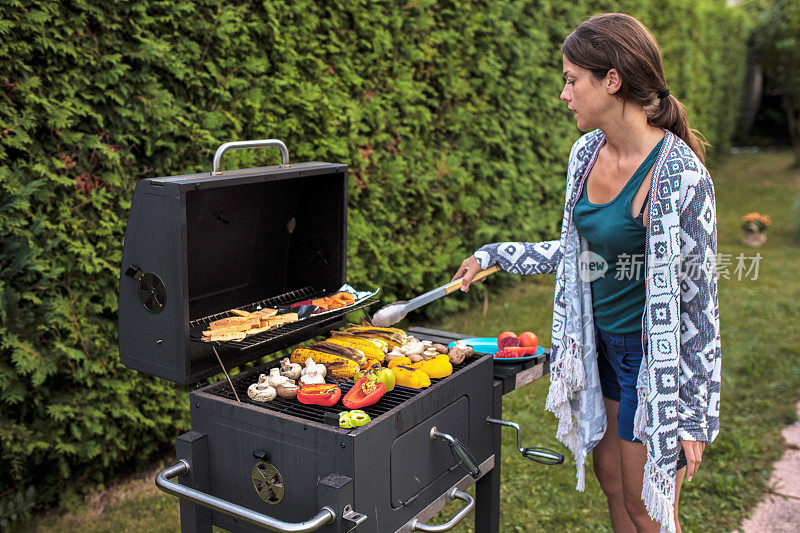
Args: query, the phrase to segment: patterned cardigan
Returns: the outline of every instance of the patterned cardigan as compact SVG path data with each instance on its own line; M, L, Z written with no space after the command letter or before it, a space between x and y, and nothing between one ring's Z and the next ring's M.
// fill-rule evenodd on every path
M716 273L717 242L714 189L708 171L680 138L668 131L652 172L644 261L646 292L642 321L642 342L644 354L637 384L639 400L633 432L648 447L642 496L650 517L662 524L662 531L675 532L673 508L678 445L681 440L713 441L719 430L721 355ZM560 240L533 243L515 242L489 244L474 253L483 269L495 264L514 274L556 274L551 349L551 383L545 407L558 417L557 438L573 452L577 467L577 490L584 490L584 464L587 455L601 439L607 427L596 358L590 282L579 277L582 252L589 251L589 244L577 231L571 215L605 137L597 129L581 137L573 146L569 159L566 200Z

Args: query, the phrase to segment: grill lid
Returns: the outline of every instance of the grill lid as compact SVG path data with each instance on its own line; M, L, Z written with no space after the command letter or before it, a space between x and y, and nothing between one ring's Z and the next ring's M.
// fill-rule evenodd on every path
M339 164L316 162L289 164L287 148L278 140L223 144L214 157L214 172L141 180L136 186L129 215L122 258L119 295L120 358L126 367L187 385L222 372L210 344L191 339L204 319L235 309L273 301L287 304L336 292L346 281L348 166ZM235 367L344 325L343 312L326 314L272 330L239 345L217 347L225 367ZM282 165L219 172L222 153L231 148L247 148L260 146L278 146L282 153Z

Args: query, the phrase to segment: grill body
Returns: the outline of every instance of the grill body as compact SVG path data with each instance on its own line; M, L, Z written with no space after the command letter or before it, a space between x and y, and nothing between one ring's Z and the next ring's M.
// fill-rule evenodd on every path
M373 420L365 426L349 430L338 428L338 413L344 407L318 408L280 399L262 405L248 400L246 388L278 361L231 377L239 402L227 380L197 388L190 395L192 430L176 439L179 463L157 475L156 484L163 490L181 497L181 531L210 533L212 523L231 531L264 531L248 522L276 524L273 531L374 532L412 531L414 519L429 520L453 497L469 501L466 494L455 494L476 482L461 466L447 439L455 439L468 449L482 473L476 488L475 531L496 533L499 528L500 429L486 420L502 416L502 395L547 373L545 359L499 370L487 354L457 366L453 374L420 391L398 387L366 410ZM185 385L193 385L222 372L221 364L230 369L343 327L348 309L316 315L234 342L212 344L198 341L204 327L238 308L276 307L334 293L347 281L347 166L316 162L288 165L288 151L279 140L225 143L214 156L214 173L141 180L136 186L123 249L119 291L120 359L129 368ZM226 149L280 146L282 166L216 172ZM417 337L444 344L466 336L417 328L409 332ZM472 508L469 504L456 516L462 518ZM168 480L178 475L181 487ZM345 393L353 382L341 384ZM440 436L431 439L434 426Z
M493 432L484 421L493 414L493 363L490 356L483 356L376 417L366 426L350 430L312 420L314 412L309 417L297 416L250 403L239 403L222 393L228 382L221 382L190 393L192 428L207 437L207 457L193 456L193 468L211 482L207 489L212 495L282 520L293 521L313 515L330 502L318 481L332 476L347 480L339 496L344 497L355 511L368 515L367 520L358 526L358 532L396 531L421 512L433 501L465 476L465 472L456 462L447 443L429 436L433 427L458 439L470 450L480 465L493 457ZM260 498L252 480L253 468L266 457L282 477L283 500L271 505ZM259 527L243 523L221 513L208 511L213 524L232 531L264 531ZM330 532L350 530L345 520L337 516L338 521L318 531ZM263 368L236 376L237 381L254 382Z

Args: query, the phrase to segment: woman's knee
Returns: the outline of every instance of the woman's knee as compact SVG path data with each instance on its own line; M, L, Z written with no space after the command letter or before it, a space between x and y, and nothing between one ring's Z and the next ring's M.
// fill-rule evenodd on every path
M624 496L625 503L625 507L631 519L638 528L648 530L646 529L656 523L649 516L642 500L640 494L630 494L626 493Z
M621 473L619 464L614 462L595 458L593 465L594 472L602 489L607 496L622 496L623 488Z

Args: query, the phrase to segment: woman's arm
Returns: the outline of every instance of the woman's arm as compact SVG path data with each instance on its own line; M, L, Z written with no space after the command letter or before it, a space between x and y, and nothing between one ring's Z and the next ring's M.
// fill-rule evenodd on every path
M487 244L474 253L482 269L486 269L496 264L502 269L508 272L520 275L543 274L555 274L557 265L561 258L560 240L538 242L510 242Z
M562 256L559 240L525 243L508 242L485 245L464 261L455 274L453 280L462 277L462 290L466 291L477 273L496 264L502 269L515 274L555 274L557 265Z

